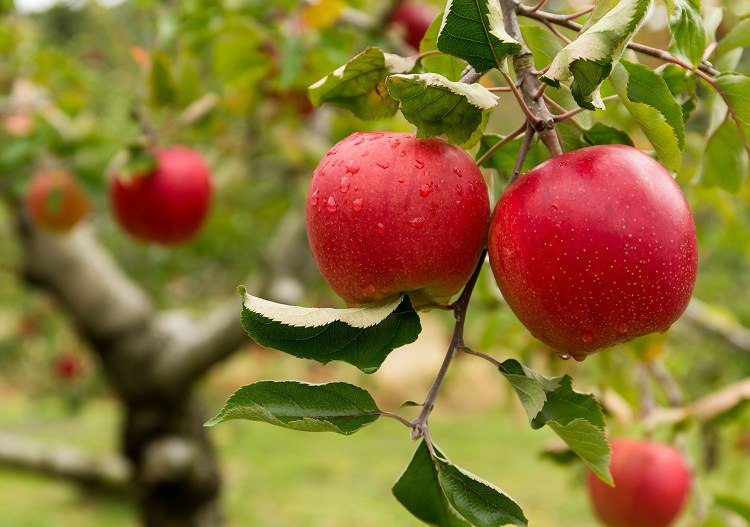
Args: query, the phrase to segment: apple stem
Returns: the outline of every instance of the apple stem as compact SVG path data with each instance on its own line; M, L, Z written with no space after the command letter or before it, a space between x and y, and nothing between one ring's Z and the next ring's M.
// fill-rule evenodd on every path
M564 121L586 110L585 108L579 107L573 109L554 116L555 123ZM603 98L601 102L608 102L620 99L618 95L613 95ZM558 109L565 110L563 106L558 106Z
M535 131L531 124L527 122L526 131L523 139L512 175L509 180L509 184L513 183L519 176L531 145Z
M514 139L523 133L527 126L527 122L525 120L518 128L505 137L500 141L488 149L476 162L477 166L482 166L495 152L501 148L506 144Z
M464 329L466 314L471 296L485 260L487 252L485 248L482 253L472 274L457 300L449 306L453 309L455 321L454 332L445 357L438 373L427 395L421 412L413 422L411 436L413 441L423 436L432 456L435 457L434 449L429 435L428 418L434 408L434 404L441 386L453 359L464 346Z

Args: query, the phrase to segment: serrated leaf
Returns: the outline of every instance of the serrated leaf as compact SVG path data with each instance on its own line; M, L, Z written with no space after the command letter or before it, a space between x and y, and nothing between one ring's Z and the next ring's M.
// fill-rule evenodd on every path
M386 53L375 47L369 47L346 64L309 87L310 100L316 107L328 102L349 110L361 119L377 119L395 115L398 104L388 93L385 82L389 74L406 73L415 68L415 59L409 59Z
M733 117L739 128L745 149L750 153L750 147L747 142L750 141L750 77L736 73L721 75L715 79L716 84L728 101L732 108L733 112Z
M496 169L500 176L507 181L512 175L521 146L523 140L523 136L510 141L498 150L493 153L482 165L483 167ZM534 142L531 147L523 164L522 172L529 170L549 158L549 154L545 147L539 142ZM481 139L479 148L476 156L476 160L480 158L492 147L502 140L503 136L492 134L485 134Z
M735 124L727 120L712 133L707 142L700 174L700 181L702 185L711 187L716 186L735 194L739 192L748 170L748 156L744 150L741 138Z
M603 480L612 484L611 476L608 469L611 451L605 435L605 423L602 408L592 395L580 393L573 390L571 376L547 377L524 366L513 358L501 363L500 372L511 383L528 415L530 424L533 429L538 429L546 425L553 429L583 461L591 469Z
M380 306L343 309L321 308L306 308L279 304L245 294L241 321L245 330L258 344L288 353L297 357L315 360L324 364L334 360L344 361L368 373L376 371L391 351L416 340L421 328L419 319L408 298L404 296L388 304Z
M465 68L464 62L454 56L442 53L439 53L425 56L421 59L421 63L426 71L439 74L452 81L459 81ZM420 46L420 52L437 50L437 40L439 31L442 24L443 12L435 18L422 39Z
M432 73L390 76L387 81L388 90L393 98L401 102L401 111L406 119L417 127L417 137L423 138L446 134L451 143L463 143L469 140L482 121L482 112L496 106L498 98L481 85L453 82L440 75Z
M528 522L521 508L506 494L499 488L456 466L444 459L436 458L434 462L437 469L439 484L449 503L456 512L473 526L478 527L497 527L505 525L515 525L521 527L526 527Z
M225 421L239 419L264 422L293 430L315 432L329 431L345 435L350 435L379 418L379 408L366 390L350 384L339 382L324 384L312 384L295 381L261 381L239 388L229 399L217 416L207 422L205 426L212 426Z
M747 46L750 46L750 18L745 18L739 22L727 32L727 34L718 42L717 53L722 55L734 49Z
M409 464L393 486L392 491L397 500L414 516L425 523L438 527L469 527L469 523L459 517L449 504L440 486L437 470L424 439L418 447ZM444 457L441 452L435 447L437 455Z
M650 0L628 0L619 2L606 12L597 20L581 32L576 39L560 51L552 62L549 69L542 80L555 87L573 78L570 88L576 101L582 108L592 109L604 107L598 92L599 85L610 75L614 64L618 61L624 50L627 43L632 37L643 19L650 4Z
M170 61L166 54L160 51L154 51L151 56L149 73L148 78L150 101L153 106L160 107L168 105L175 100L177 93L177 87L176 82L172 73Z
M601 123L596 123L589 129L584 132L583 137L587 144L592 145L617 144L623 144L631 146L634 146L633 141L627 133L617 128Z
M669 170L676 172L680 167L685 135L682 111L663 78L646 66L622 60L615 68L611 77L611 84L623 103L654 147L660 160Z
M665 0L669 19L669 27L672 38L669 48L672 53L678 57L687 61L695 66L699 64L701 60L706 47L706 34L700 10L700 0Z
M442 52L465 60L478 72L483 72L493 68L500 68L507 56L518 53L521 48L520 44L506 33L503 23L503 16L498 4L493 0L448 0L437 39L437 48Z

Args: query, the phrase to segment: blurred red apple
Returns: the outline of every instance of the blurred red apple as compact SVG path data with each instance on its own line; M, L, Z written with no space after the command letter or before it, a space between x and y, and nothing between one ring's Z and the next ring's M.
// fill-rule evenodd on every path
M155 167L143 174L127 175L117 174L112 180L109 193L111 205L116 218L123 229L138 240L168 245L174 245L186 242L194 237L202 226L209 210L212 192L210 172L203 159L195 150L181 146L154 149Z
M391 12L388 18L388 24L397 28L401 32L406 43L418 51L421 42L427 30L439 12L436 7L431 4L412 0L406 0L396 5Z
M542 163L511 184L499 201L493 214L488 243L490 262L500 290L515 314L533 335L565 357L569 355L579 360L596 351L652 332L667 330L687 307L695 283L697 266L697 244L695 226L687 203L678 185L659 163L640 151L624 145L602 145L576 150Z
M462 288L472 273L485 243L489 214L488 192L481 173L469 155L463 150L440 139L421 140L406 133L365 132L352 134L334 146L321 161L313 174L307 197L307 230L312 252L322 274L337 294L353 306L393 298L407 291L415 304L445 302Z
M25 194L26 208L33 223L43 228L60 232L68 231L78 223L89 211L89 199L78 184L69 173L62 170L50 170L35 174Z
M655 442L618 439L611 442L612 450L612 458L610 468L615 485L613 489L589 471L588 484L589 494L596 514L607 527L666 527L674 521L682 509L690 492L691 478L689 469L682 455L673 447Z

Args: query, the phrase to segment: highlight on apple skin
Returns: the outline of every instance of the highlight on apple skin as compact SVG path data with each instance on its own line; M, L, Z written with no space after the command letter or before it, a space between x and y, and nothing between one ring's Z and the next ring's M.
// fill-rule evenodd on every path
M182 146L156 148L153 152L157 166L147 174L131 176L115 175L110 185L109 196L113 212L120 226L133 237L143 242L167 245L177 245L188 241L198 234L206 218L210 205L212 193L211 174L201 155L193 149Z
M622 145L603 145L580 149L546 161L514 181L500 199L494 211L489 234L488 249L492 270L502 294L518 318L535 337L553 348L564 358L571 356L578 360L606 347L657 331L666 331L680 316L688 305L696 279L697 265L697 243L695 226L686 200L679 186L659 163L637 149Z
M590 471L587 477L587 484L590 498L596 515L607 527L667 527L673 523L680 513L690 493L691 481L690 471L681 453L671 446L649 441L625 439L616 439L611 442L612 456L610 470L616 487L610 487Z
M485 244L490 211L488 192L481 173L472 159L463 149L436 138L422 140L405 133L364 132L352 134L331 148L314 171L308 190L306 212L307 231L311 249L321 273L336 293L350 305L362 305L392 299L404 292L408 292L414 304L445 303L465 285L474 269Z

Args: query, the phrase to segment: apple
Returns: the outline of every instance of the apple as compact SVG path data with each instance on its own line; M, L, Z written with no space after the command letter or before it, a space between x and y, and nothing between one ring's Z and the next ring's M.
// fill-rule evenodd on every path
M63 232L70 230L88 213L90 207L88 197L70 174L63 170L50 170L35 174L25 194L26 209L33 223L43 228L54 231Z
M637 149L622 145L602 145L575 150L542 163L511 184L497 203L491 222L488 243L490 263L499 288L514 313L536 338L552 347L564 358L571 356L580 361L595 351L656 331L666 331L687 307L695 283L697 267L697 245L695 225L685 198L677 184L659 163Z
M420 49L420 43L429 27L439 12L436 7L430 4L411 0L406 0L397 4L392 10L388 18L388 25L395 27L403 34L404 41L416 50Z
M672 523L679 514L690 492L691 482L690 470L680 452L668 445L642 440L618 439L611 442L612 454L610 469L615 484L612 488L589 471L587 479L589 494L596 514L607 527L666 527Z
M360 305L392 299L406 291L415 305L446 302L463 287L471 275L485 244L489 217L488 191L481 173L470 156L463 149L436 138L422 140L405 133L364 132L352 134L331 148L314 171L307 196L306 216L308 237L313 255L323 276L338 295L351 305Z
M153 168L141 174L132 175L116 174L111 181L109 196L116 219L124 230L138 240L166 245L176 245L188 241L198 233L206 218L212 196L211 174L201 155L194 150L183 146L175 146L154 149L152 153L155 164Z

